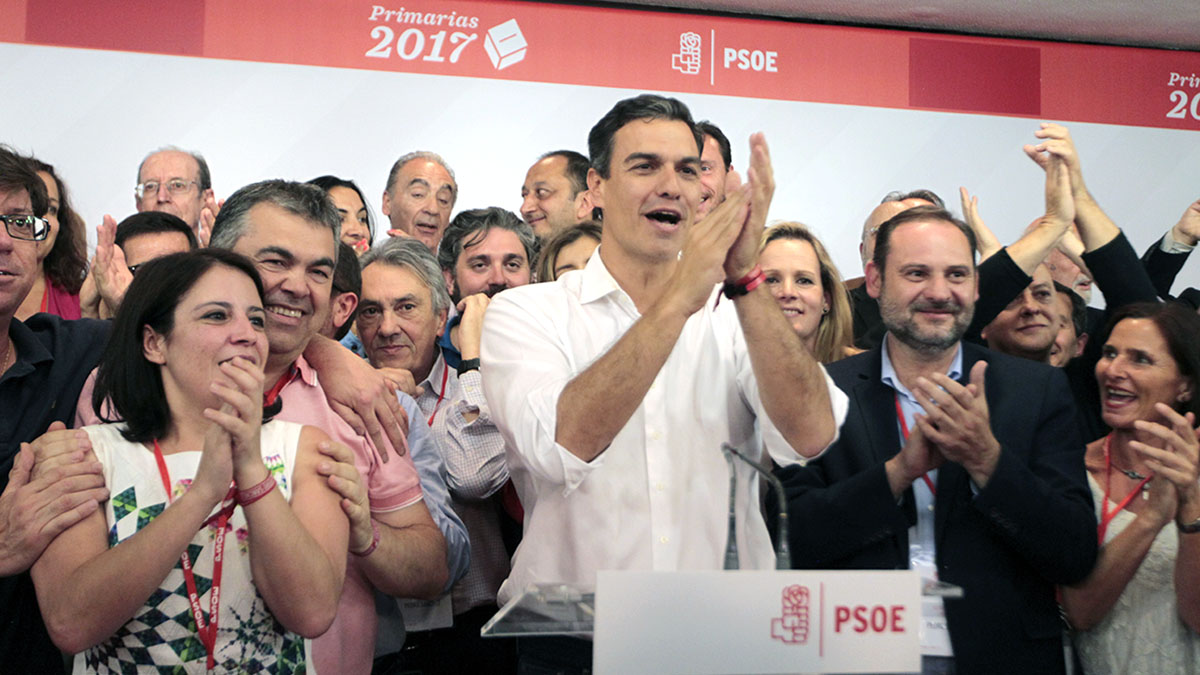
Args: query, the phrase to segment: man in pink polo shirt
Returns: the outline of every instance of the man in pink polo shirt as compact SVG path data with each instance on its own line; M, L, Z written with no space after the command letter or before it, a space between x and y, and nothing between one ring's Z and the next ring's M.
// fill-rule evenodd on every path
M313 660L319 673L370 673L376 630L373 590L400 597L431 598L441 592L447 580L446 544L425 506L411 458L385 440L382 448L360 436L329 406L316 373L302 355L309 348L330 309L330 296L341 217L320 188L276 180L246 186L229 197L213 227L211 246L234 250L252 259L263 278L266 294L267 333L271 348L265 371L269 399L278 394L283 406L276 418L316 425L355 452L355 464L368 489L369 511L349 498L342 502L351 522L350 557L338 615L331 629L313 643ZM327 349L343 349L330 340Z

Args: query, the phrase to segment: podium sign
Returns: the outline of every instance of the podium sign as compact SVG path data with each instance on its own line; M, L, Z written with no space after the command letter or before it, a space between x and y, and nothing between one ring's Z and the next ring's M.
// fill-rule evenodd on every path
M917 572L907 571L819 571L599 572L597 580L594 665L597 674L672 673L680 674L854 672L920 672L921 664L918 630L921 622L921 582Z

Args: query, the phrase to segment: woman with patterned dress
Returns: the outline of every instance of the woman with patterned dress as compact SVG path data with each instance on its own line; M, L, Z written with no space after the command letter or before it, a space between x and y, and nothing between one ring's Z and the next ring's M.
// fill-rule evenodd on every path
M1102 418L1113 432L1087 446L1085 458L1099 523L1100 554L1092 574L1079 586L1063 589L1062 600L1069 621L1077 631L1076 646L1087 675L1200 673L1200 485L1197 480L1200 449L1195 428L1200 406L1196 392L1200 370L1200 316L1178 304L1142 303L1123 308L1114 315L1096 372L1102 400Z
M31 571L50 636L66 652L75 653L74 673L184 673L306 673L305 640L322 634L333 621L343 581L348 524L335 495L316 472L318 444L328 438L316 428L280 422L263 423L263 368L267 355L262 284L251 262L235 253L206 249L159 258L139 270L117 314L98 376L93 401L110 400L122 423L87 427L91 450L102 465L110 497L105 507L56 537Z

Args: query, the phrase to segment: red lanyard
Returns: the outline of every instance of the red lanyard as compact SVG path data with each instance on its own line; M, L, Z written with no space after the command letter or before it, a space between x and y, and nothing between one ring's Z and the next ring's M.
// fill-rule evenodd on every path
M215 519L216 529L209 613L210 622L205 623L190 559L185 548L181 556L181 564L188 593L189 604L197 627L197 635L207 651L207 669L211 672L215 667L215 646L219 615L220 590L223 562L223 554L226 526L235 506L236 486L231 485L230 490L224 499L230 503L202 524L201 529L209 526ZM155 439L154 444L155 456L158 468L167 496L168 504L173 501L170 476L159 443Z
M439 394L433 410L427 422L428 426L432 428L433 423L441 403L443 401L448 379L449 365L443 361L444 367L440 393Z
M47 278L44 282L44 290L40 305L40 312L45 313L48 308L48 298L50 290L50 282Z
M905 417L903 413L898 393L894 393L896 411L904 440L907 442L909 435L909 431ZM936 488L928 473L924 473L921 477L934 497L936 497Z
M1106 480L1104 498L1102 506L1102 516L1098 528L1098 543L1103 546L1108 523L1115 517L1117 513L1126 508L1133 498L1142 491L1146 484L1154 475L1153 473L1143 478L1133 490L1127 494L1111 513L1108 508L1111 487L1112 465L1110 451L1112 436L1111 432L1105 439L1104 452L1106 467Z
M293 380L298 372L297 366L293 363L285 374L273 385L271 389L264 393L264 407L272 405L276 400L280 394L282 389Z

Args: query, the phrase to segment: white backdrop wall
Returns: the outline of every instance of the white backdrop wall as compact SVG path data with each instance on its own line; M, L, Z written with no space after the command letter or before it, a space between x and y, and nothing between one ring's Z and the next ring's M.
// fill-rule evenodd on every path
M461 192L455 210L494 205L518 211L520 186L527 168L543 151L566 147L586 153L587 130L616 100L640 92L632 90L276 64L0 43L0 89L7 97L0 109L0 140L55 165L68 183L74 204L93 229L106 212L119 219L133 212L137 165L148 151L169 144L200 151L208 159L218 199L249 182L276 177L306 180L326 172L353 179L364 189L378 223L380 198L391 163L404 152L422 148L443 154L456 173ZM959 185L979 195L982 216L1004 242L1012 241L1042 210L1042 172L1021 153L1042 120L688 94L681 96L696 117L714 120L734 142L734 167L744 166L748 134L764 130L771 146L778 186L770 218L805 221L823 238L847 278L861 273L856 247L862 221L886 191L932 188L957 210ZM1141 251L1175 223L1188 204L1200 197L1200 132L1065 122L1075 137L1090 190ZM1190 260L1175 287L1200 286L1200 260Z

